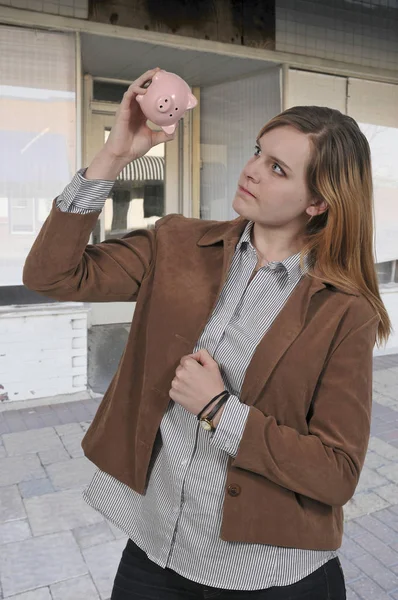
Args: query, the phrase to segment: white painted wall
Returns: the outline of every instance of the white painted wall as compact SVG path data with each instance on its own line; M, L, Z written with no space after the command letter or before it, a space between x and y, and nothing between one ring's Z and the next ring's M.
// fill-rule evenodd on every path
M0 399L3 395L3 401L16 401L72 393L85 390L87 385L87 314L89 309L83 303L63 303L28 306L14 306L0 307Z

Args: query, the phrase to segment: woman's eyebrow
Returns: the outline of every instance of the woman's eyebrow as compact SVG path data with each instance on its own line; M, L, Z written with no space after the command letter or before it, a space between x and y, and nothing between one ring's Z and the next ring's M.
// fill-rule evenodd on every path
M285 167L285 168L291 172L293 172L291 168L283 161L272 155L269 155L269 158L280 164L280 165ZM259 141L256 142L259 147L260 147L261 151L263 151L261 147L261 145Z

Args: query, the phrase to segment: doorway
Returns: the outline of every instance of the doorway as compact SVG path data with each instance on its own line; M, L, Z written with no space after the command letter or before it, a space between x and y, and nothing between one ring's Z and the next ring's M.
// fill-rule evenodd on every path
M183 165L180 159L187 128L186 123L180 123L177 137L166 144L160 144L151 149L146 155L128 164L118 176L102 211L92 235L91 242L95 244L108 239L120 237L135 229L154 228L157 220L170 213L184 213L184 207L180 197L180 182ZM118 103L93 99L93 79L89 76L85 76L85 111L84 164L88 165L107 140L115 119ZM100 325L121 324L130 324L134 313L135 303L129 302L117 303L92 303L89 315L89 327ZM156 129L156 126L149 122L151 128Z

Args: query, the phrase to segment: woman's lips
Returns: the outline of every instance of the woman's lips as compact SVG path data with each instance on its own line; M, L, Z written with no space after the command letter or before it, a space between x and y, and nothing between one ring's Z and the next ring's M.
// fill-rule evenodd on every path
M245 188L242 186L240 185L238 186L240 191L251 197L255 198L255 196Z

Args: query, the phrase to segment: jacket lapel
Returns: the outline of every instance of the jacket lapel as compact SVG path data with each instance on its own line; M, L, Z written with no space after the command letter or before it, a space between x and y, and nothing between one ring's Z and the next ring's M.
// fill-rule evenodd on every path
M241 402L250 405L255 403L265 384L276 366L303 328L311 299L314 294L326 287L324 283L305 275L296 287L277 317L258 345L247 368L240 396Z
M270 328L259 343L248 366L242 388L240 398L243 403L250 405L254 404L259 394L281 358L298 336L304 325L309 305L313 295L326 287L322 280L313 278L306 275L302 279L293 292ZM236 246L248 222L244 217L238 217L237 219L214 226L197 242L197 246L204 247L214 245L222 241L224 246L223 265L219 288L210 315L218 299L227 278Z

